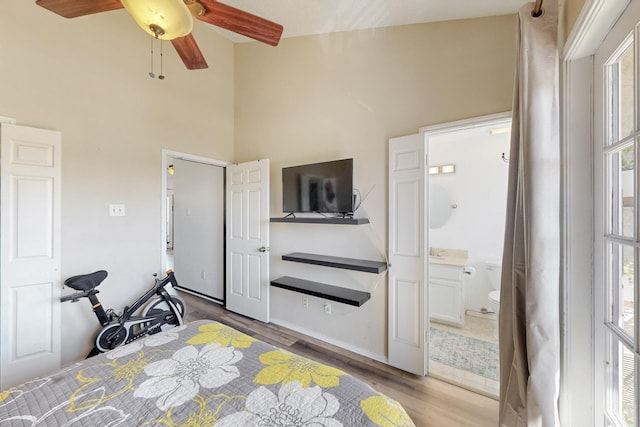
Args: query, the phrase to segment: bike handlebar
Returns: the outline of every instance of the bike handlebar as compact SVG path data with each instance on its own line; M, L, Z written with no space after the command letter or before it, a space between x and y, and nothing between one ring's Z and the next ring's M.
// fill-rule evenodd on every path
M173 287L178 285L178 284L176 279L174 271L170 269L166 271L166 276L162 279L156 279L156 289L160 289L164 288L167 284L171 283Z

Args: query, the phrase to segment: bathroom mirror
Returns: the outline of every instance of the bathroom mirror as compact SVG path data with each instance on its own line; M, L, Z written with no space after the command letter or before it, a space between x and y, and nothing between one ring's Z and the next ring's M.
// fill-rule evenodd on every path
M429 183L429 228L434 229L443 226L448 220L451 215L452 209L452 203L448 191L440 185L433 183Z

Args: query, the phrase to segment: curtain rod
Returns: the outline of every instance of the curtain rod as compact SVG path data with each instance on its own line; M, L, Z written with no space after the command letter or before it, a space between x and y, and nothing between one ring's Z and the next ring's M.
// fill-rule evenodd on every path
M532 13L532 16L537 17L539 17L542 13L542 8L543 0L536 0Z

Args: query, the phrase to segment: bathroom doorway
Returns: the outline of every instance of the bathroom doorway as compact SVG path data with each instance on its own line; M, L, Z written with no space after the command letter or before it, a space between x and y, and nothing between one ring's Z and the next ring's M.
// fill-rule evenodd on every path
M511 114L506 113L450 123L420 129L427 137L429 165L429 289L429 354L427 362L429 374L480 393L497 398L499 394L499 364L497 324L499 305L499 288L506 208Z

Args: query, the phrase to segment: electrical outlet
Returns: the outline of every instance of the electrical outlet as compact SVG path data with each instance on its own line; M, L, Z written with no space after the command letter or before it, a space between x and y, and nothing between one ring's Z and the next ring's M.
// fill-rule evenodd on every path
M125 205L123 204L110 204L109 207L109 215L112 216L125 216Z
M327 314L331 314L331 304L326 302L324 304L324 313Z
M309 305L308 298L307 296L303 296L302 299L302 303L304 308L308 308Z

